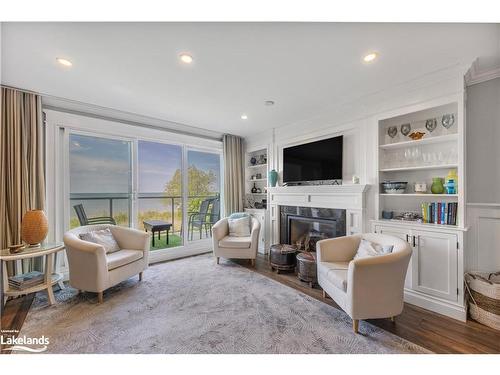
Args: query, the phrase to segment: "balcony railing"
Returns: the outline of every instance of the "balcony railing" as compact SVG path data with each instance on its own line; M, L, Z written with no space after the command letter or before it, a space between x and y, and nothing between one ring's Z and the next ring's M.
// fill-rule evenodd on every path
M110 216L116 219L123 218L124 213L129 221L126 223L120 222L131 227L133 218L130 216L132 200L132 193L71 193L70 196L72 221L77 220L74 211L73 206L79 203L83 203L86 213L89 217L98 216ZM180 232L182 227L182 221L180 217L176 224L176 213L182 206L182 196L178 195L174 196L163 193L139 193L137 197L139 204L139 209L141 200L145 201L155 199L159 199L163 200L162 206L168 206L168 210L170 214L170 218L172 225L172 232ZM195 211L200 207L193 207L192 204L197 204L192 200L197 199L202 200L206 198L213 198L218 196L218 192L208 195L196 195L188 196L188 207L187 211ZM161 214L167 211L162 207L158 207L155 211ZM97 207L91 208L89 203L94 201L98 202ZM123 202L129 202L126 206L126 212L123 212ZM145 212L149 212L152 210L138 210L138 213ZM80 225L76 222L71 224L71 227ZM122 207L118 208L118 202L120 202ZM142 225L142 221L137 224Z

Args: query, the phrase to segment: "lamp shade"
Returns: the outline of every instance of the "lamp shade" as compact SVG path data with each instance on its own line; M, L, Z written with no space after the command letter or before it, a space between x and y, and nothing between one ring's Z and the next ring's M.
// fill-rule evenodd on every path
M47 218L45 214L42 210L30 210L25 213L22 220L21 227L21 236L22 240L31 246L35 246L44 240L47 235L48 231L48 222Z

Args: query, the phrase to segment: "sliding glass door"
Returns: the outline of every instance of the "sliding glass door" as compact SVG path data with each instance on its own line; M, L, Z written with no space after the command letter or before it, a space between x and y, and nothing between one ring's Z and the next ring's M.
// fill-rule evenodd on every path
M151 250L155 250L179 246L183 244L182 232L183 224L182 173L182 146L148 141L138 140L138 160L137 167L138 177L137 228L154 232Z
M132 188L132 142L115 138L92 136L76 133L69 133L69 178L70 228L88 224L87 220L91 221L96 218L113 218L118 225L131 226Z
M187 173L188 235L189 241L198 241L211 237L211 227L220 217L220 197L221 185L220 172L220 154L212 153L204 151L187 150Z
M97 218L101 222L115 221L117 225L127 226L150 232L152 236L151 249L154 253L154 259L161 259L169 254L182 252L181 246L193 244L189 249L209 249L204 243L210 241L212 225L220 218L221 206L221 153L190 148L186 145L135 138L129 139L69 130L67 141L69 156L68 160L69 204L65 208L69 215L69 224L66 219L65 229L94 223Z

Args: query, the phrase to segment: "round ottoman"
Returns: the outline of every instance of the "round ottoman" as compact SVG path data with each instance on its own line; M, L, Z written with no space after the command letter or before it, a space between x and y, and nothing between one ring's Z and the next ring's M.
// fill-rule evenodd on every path
M316 282L317 284L317 277L316 256L316 252L302 252L296 255L298 271L298 278L303 281L308 282L311 289Z
M294 271L296 264L296 259L295 255L297 251L297 247L295 245L281 244L275 244L270 247L270 262L272 270L276 269L278 274L281 271Z

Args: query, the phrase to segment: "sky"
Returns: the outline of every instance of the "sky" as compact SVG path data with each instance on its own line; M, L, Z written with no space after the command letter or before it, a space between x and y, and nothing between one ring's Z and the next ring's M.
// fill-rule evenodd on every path
M125 193L131 190L130 185L131 175L130 171L131 159L131 142L125 141L108 139L75 134L70 134L70 188L72 193ZM146 141L138 141L138 166L139 192L160 192L164 191L165 184L171 179L177 169L181 169L182 151L182 146ZM209 153L189 150L188 155L188 163L206 171L212 170L219 176L219 155Z

